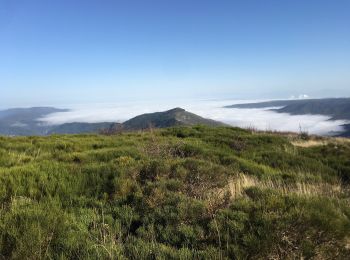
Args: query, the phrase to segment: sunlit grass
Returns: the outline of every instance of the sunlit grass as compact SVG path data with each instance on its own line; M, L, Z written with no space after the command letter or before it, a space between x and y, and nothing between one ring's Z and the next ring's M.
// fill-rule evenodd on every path
M287 135L254 132L230 127L212 128L199 126L188 128L184 127L111 135L56 135L48 137L32 137L0 138L0 254L2 258L35 259L51 258L56 259L124 259L194 259L301 258L345 258L349 253L350 218L349 191L350 169L350 143L328 140L324 145L296 146L290 143L298 141Z

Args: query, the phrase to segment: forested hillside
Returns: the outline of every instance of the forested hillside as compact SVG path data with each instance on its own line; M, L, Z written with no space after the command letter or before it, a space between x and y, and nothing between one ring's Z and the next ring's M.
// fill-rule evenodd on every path
M350 254L350 199L349 195L350 173L350 142L327 138L305 141L309 136L286 135L271 133L263 133L235 128L194 126L106 135L55 135L47 137L0 137L0 259L270 259L347 259Z

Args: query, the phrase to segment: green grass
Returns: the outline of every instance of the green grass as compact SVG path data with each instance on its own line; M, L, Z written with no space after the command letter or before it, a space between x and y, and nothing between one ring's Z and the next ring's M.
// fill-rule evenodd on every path
M350 144L319 146L306 148L294 147L286 136L267 133L258 133L230 127L213 128L198 126L194 127L180 127L143 132L125 133L111 136L99 135L55 135L48 137L0 137L0 259L219 259L293 259L303 257L307 259L346 259L350 252L350 221L349 172Z

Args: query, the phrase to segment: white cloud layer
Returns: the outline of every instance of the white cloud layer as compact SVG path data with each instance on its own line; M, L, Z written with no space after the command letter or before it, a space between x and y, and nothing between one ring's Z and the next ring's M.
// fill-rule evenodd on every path
M307 99L310 97L306 94L301 94L297 96L293 95L289 98L291 99Z
M72 106L70 111L51 114L39 120L49 124L59 124L73 122L123 122L133 117L141 114L167 110L176 107L182 107L188 111L204 117L224 122L233 126L244 127L253 127L262 130L290 131L297 132L301 130L314 134L326 134L330 132L338 132L343 130L342 125L350 122L343 120L330 121L329 117L320 115L291 115L283 113L278 113L264 109L244 109L222 108L225 106L239 103L252 102L250 101L226 100L201 101L185 100L187 101L139 102L128 102L116 104L95 104Z

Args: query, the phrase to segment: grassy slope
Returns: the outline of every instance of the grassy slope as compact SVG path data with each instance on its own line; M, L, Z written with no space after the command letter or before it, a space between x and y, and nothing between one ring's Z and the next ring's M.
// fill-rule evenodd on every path
M127 133L113 136L94 135L0 138L0 258L32 259L49 258L93 259L100 258L120 258L173 259L268 258L293 259L298 257L344 259L349 255L350 213L349 191L350 173L350 143L328 143L322 146L295 147L287 137L270 134L256 133L234 128L179 127L150 132Z

